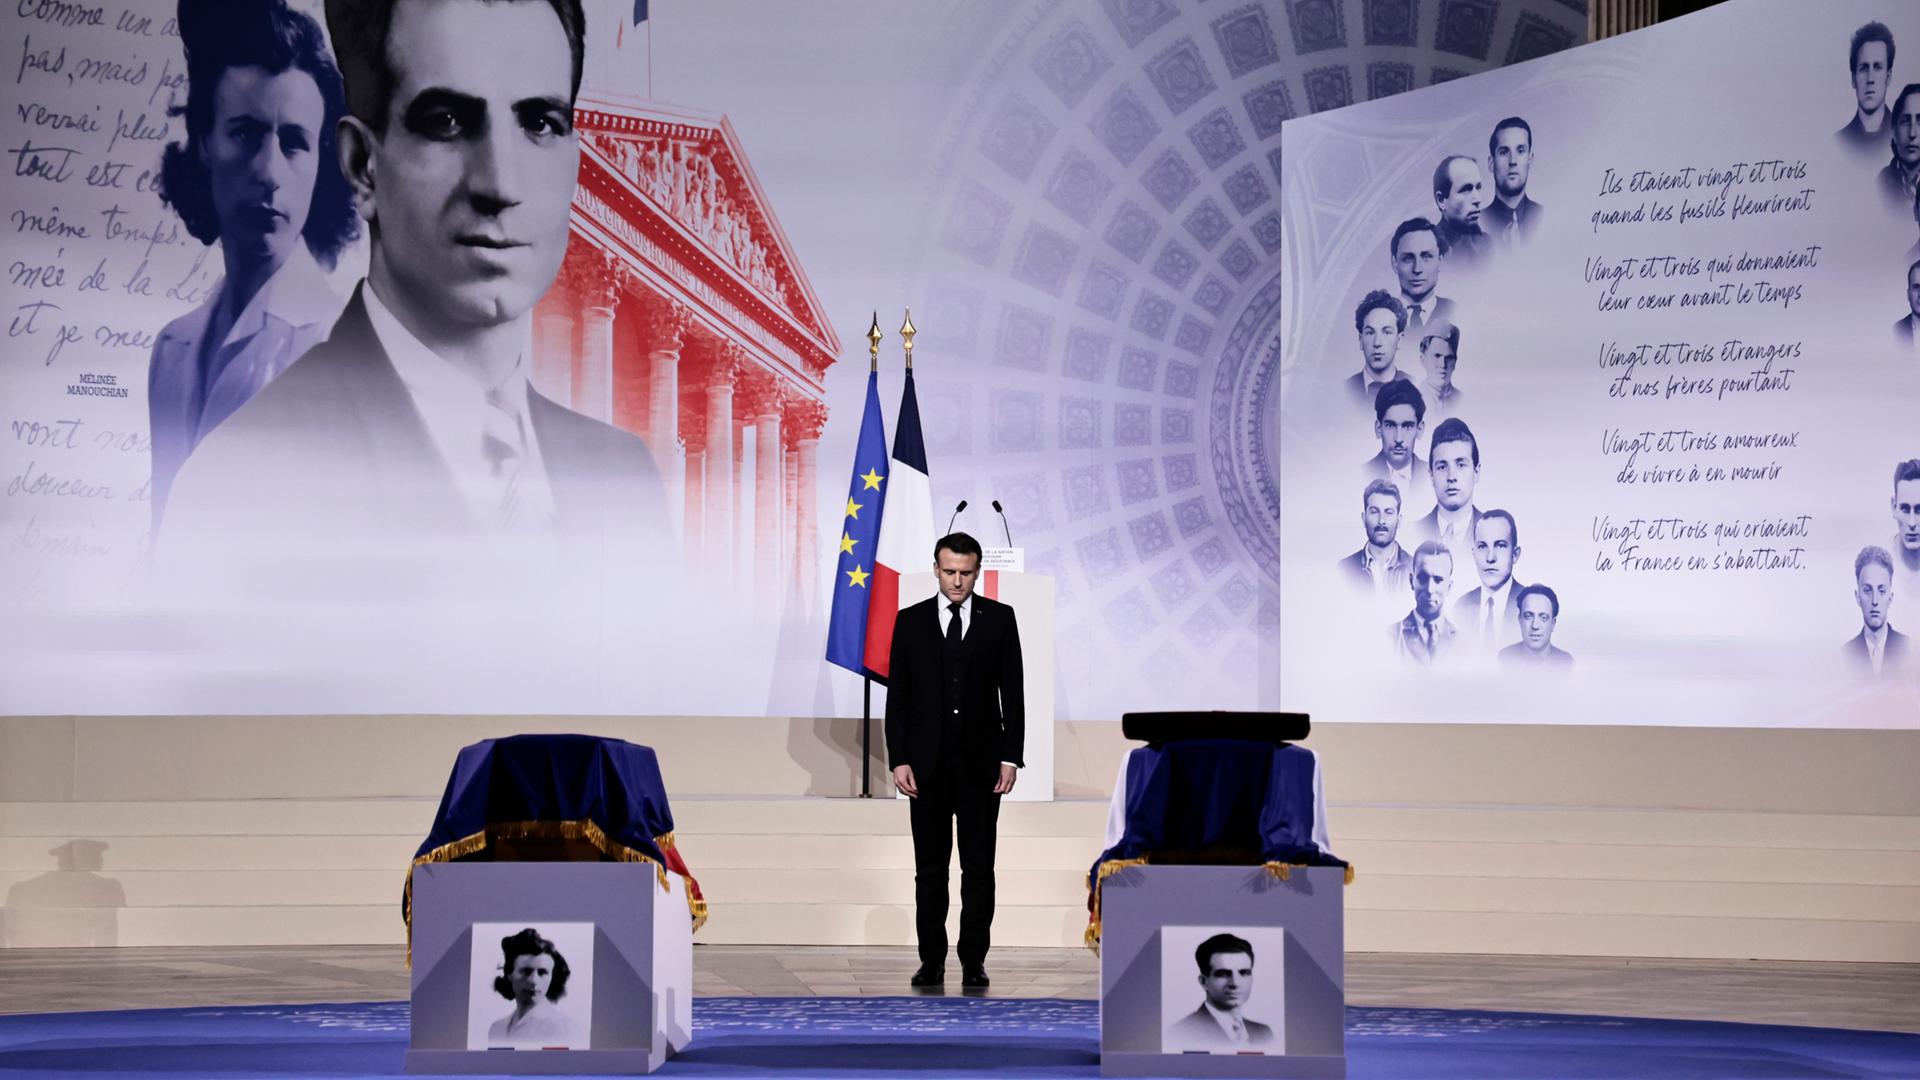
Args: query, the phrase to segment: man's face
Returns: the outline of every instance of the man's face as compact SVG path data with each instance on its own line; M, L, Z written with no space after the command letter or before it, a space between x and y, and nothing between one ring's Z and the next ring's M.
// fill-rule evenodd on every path
M1208 1002L1221 1011L1233 1011L1243 1006L1252 993L1253 983L1253 958L1245 953L1216 953L1210 959L1208 972L1200 977Z
M1892 144L1894 153L1904 165L1910 168L1920 165L1920 94L1908 94L1899 104L1899 110L1892 116L1893 124Z
M1513 565L1519 554L1519 549L1514 545L1511 524L1503 517L1483 517L1474 527L1474 553L1475 567L1482 585L1486 590L1497 590L1511 580Z
M1530 593L1521 600L1519 611L1519 618L1522 641L1528 649L1537 652L1544 652L1550 647L1556 619L1552 609L1552 604L1546 596L1538 593Z
M1865 628L1870 631L1877 632L1886 626L1893 597L1891 570L1876 563L1869 563L1861 568L1856 579L1856 599L1861 611Z
M1393 265L1402 293L1417 302L1424 301L1436 288L1442 257L1439 253L1436 234L1429 229L1423 228L1406 233L1395 246Z
M1477 229L1485 197L1484 184L1479 167L1472 160L1456 159L1448 164L1450 193L1437 199L1441 215L1456 227L1463 229Z
M1910 313L1916 316L1920 316L1920 267L1916 267L1909 270L1907 286L1907 295L1910 307Z
M1494 136L1494 145L1489 164L1498 193L1508 198L1516 198L1523 193L1528 180L1532 159L1529 132L1518 127L1505 127Z
M1899 481L1896 485L1892 503L1893 515L1901 548L1911 555L1920 556L1920 479Z
M552 956L546 954L516 955L509 979L517 1001L524 1004L545 996L548 992L553 972Z
M1446 510L1457 511L1471 504L1479 468L1473 461L1473 443L1465 440L1456 440L1434 445L1429 463L1431 478L1437 502Z
M318 154L325 112L322 97L312 75L293 67L274 75L259 66L232 67L221 72L214 91L212 125L200 150L208 171L211 197L224 251L250 265L280 266L299 240L307 220L319 165Z
M1382 452L1394 470L1410 467L1414 447L1423 425L1415 416L1415 410L1411 404L1394 404L1376 421L1375 428Z
M1384 549L1396 539L1399 519L1399 500L1384 492L1379 492L1366 497L1363 512L1363 523L1369 543L1375 547Z
M1422 361L1424 369L1435 377L1437 386L1444 389L1451 389L1456 357L1453 347L1445 337L1434 336L1423 346Z
M474 0L400 0L393 12L386 57L398 76L383 134L373 138L372 163L373 276L385 299L435 335L498 326L523 316L548 289L564 256L579 150L572 124L570 48L556 13L545 3Z
M937 577L942 595L951 603L963 602L972 593L979 569L980 557L976 555L962 555L942 548L937 554L936 563Z
M1365 314L1359 334L1359 342L1363 355L1363 361L1368 372L1377 376L1383 375L1392 368L1399 343L1399 330L1394 312L1384 307L1376 307Z
M1889 66L1885 42L1872 41L1863 44L1857 52L1857 57L1852 70L1852 82L1860 112L1867 114L1875 113L1881 108L1888 83Z
M1422 621L1432 622L1438 619L1452 580L1452 556L1445 553L1429 553L1416 559L1411 581L1417 617Z

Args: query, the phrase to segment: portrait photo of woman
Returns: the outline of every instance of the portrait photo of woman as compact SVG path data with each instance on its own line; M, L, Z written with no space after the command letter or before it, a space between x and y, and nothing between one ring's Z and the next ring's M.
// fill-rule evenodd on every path
M278 0L180 0L178 22L186 59L186 101L171 111L185 118L185 141L168 144L161 161L160 193L192 237L209 246L218 243L225 275L200 306L168 324L154 342L149 378L153 521L157 530L177 472L207 435L315 344L326 337L344 304L324 275L360 231L353 194L339 171L333 132L346 107L342 78L318 21Z
M514 1004L510 1012L489 1025L486 1042L488 1047L568 1047L578 1042L575 1022L555 1007L565 995L572 970L553 942L531 927L500 939L503 956L500 975L494 979L494 991Z

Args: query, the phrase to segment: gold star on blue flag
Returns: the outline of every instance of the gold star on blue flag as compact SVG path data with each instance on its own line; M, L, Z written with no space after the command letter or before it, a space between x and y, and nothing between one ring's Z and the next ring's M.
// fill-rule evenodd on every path
M890 465L875 373L869 373L863 415L852 470L834 581L826 658L831 663L861 675L872 674L863 666L869 602L867 581L871 574L866 553L874 550L884 506L886 473Z

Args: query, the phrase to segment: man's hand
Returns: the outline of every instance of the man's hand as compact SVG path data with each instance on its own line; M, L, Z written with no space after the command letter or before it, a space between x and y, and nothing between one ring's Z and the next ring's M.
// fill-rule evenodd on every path
M904 764L893 769L892 773L894 784L899 791L911 798L916 798L919 794L911 766Z
M1016 766L1003 762L1000 766L998 779L993 789L995 794L1003 795L1009 793L1014 787L1017 779L1018 771Z

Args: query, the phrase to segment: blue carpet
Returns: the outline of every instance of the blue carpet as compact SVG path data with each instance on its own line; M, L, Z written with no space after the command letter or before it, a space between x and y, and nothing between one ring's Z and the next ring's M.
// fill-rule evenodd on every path
M1504 1078L1920 1078L1920 1036L1797 1027L1456 1010L1351 1008L1346 1016L1349 1075L1358 1078L1497 1080ZM705 998L695 1004L695 1043L657 1075L697 1077L1097 1077L1097 1007L1089 1000L927 998ZM206 1008L0 1017L0 1077L105 1077L306 1078L402 1075L408 1016L405 1002L309 1006Z

